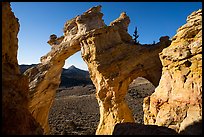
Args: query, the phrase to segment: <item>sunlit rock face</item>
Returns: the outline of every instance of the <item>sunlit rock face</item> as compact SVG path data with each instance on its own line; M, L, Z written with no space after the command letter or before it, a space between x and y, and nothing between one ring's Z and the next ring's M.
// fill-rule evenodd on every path
M144 110L144 124L155 124L161 126L165 126L173 129L179 132L183 131L186 127L194 122L198 121L202 119L202 10L197 10L187 17L187 23L179 28L176 35L172 38L172 42L170 46L164 49L160 54L160 58L163 66L162 71L162 76L158 86L155 91L151 96L144 99L144 104L143 108Z
M97 129L96 134L112 134L114 127L117 123L134 122L133 115L124 99L129 85L136 77L144 77L158 87L155 93L150 97L145 99L144 111L147 124L159 124L164 123L160 117L164 119L167 108L171 112L167 119L172 118L176 114L182 117L191 119L197 117L197 110L201 110L201 92L200 87L202 84L198 82L193 84L193 89L198 87L191 95L197 94L197 101L196 96L192 97L188 100L182 93L186 94L186 90L179 90L183 80L183 87L190 89L190 82L195 82L201 79L201 53L201 45L201 32L197 32L200 28L200 24L199 19L193 19L193 16L188 19L189 24L179 30L183 33L178 33L173 39L172 44L168 36L161 37L158 43L151 45L134 45L131 37L127 32L130 20L126 13L121 13L120 17L114 21L110 23L110 26L106 26L102 19L101 6L97 6L92 8L80 15L66 22L64 28L64 35L60 37L52 34L48 42L52 47L50 52L41 58L41 63L23 73L29 77L29 110L43 128L45 135L49 133L48 117L49 111L54 99L55 94L60 82L60 76L65 60L75 53L81 50L82 59L87 63L91 78L96 88L96 96L100 109L100 121ZM179 125L181 130L189 120L188 119ZM188 49L183 48L185 42L188 42ZM182 106L183 104L187 106L176 109L176 105ZM187 113L187 118L183 113L185 109ZM190 35L191 32L196 35ZM162 64L163 66L163 75L162 72ZM197 60L198 63L193 64ZM179 69L175 70L179 65ZM189 72L186 68L190 68ZM164 104L160 102L164 100ZM173 87L172 83L176 84ZM201 116L199 112L198 117ZM200 76L200 78L195 78ZM196 106L196 101L198 102Z
M160 39L160 42L154 45L134 45L132 41L131 37L127 32L127 28L130 21L128 16L122 12L119 18L112 22L110 26L107 26L88 32L80 42L82 55L83 60L87 63L91 78L96 88L96 97L98 101L100 109L100 122L97 129L96 134L110 135L113 131L114 127L117 123L130 122L135 122L131 111L126 103L124 98L127 93L128 87L133 80L138 77L143 77L149 80L156 86L158 85L161 76L162 66L159 58L159 54L162 50L164 48L170 45L171 41L169 40L167 36Z
M60 81L60 77L62 68L66 59L75 53L81 50L83 60L87 63L91 78L96 88L96 97L98 101L100 109L100 122L96 134L112 134L114 127L117 123L128 122L134 122L132 114L124 99L129 85L134 79L141 76L147 79L157 86L161 77L162 65L159 58L159 54L163 48L169 46L171 42L167 37L169 36L161 37L159 43L152 45L134 45L131 37L127 32L128 27L130 20L126 13L121 13L120 17L114 21L110 23L110 27L105 25L102 19L103 14L100 11L102 6L98 6L90 9L81 15L74 18L66 22L64 28L64 36L58 37L52 33L48 42L52 47L51 51L46 55L41 58L41 63L36 66L31 68L24 73L29 77L29 109L36 120L40 123L44 130L45 134L49 134L48 116L50 108L53 102L56 90L58 88Z
M29 110L32 114L35 119L40 123L44 130L44 134L49 134L48 118L50 107L51 107L55 96L56 90L59 87L62 68L64 66L65 60L75 53L81 50L80 43L80 39L84 37L82 36L89 31L100 28L104 25L102 18L103 13L100 13L101 6L97 6L92 8L85 12L81 15L76 17L73 19L66 22L64 28L64 36L58 37L52 33L48 42L52 47L50 52L46 55L41 58L41 63L27 70L24 74L29 77Z
M18 20L14 15L14 14L11 10L10 3L6 2L2 2L1 4L2 8L2 133L11 135L16 134L22 135L33 134L42 134L43 132L42 128L40 126L32 116L30 112L28 110L28 100L27 96L29 88L28 87L28 78L20 74L17 58L18 42L17 35L19 31L19 24Z

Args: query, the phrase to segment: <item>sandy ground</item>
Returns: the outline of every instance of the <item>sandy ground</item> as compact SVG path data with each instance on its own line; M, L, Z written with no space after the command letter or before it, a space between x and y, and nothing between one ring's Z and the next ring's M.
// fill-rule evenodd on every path
M65 89L61 89L57 92L55 100L49 114L50 134L53 135L94 135L99 122L99 107L95 95L95 89L93 85L88 85L86 86L78 86ZM143 124L143 110L142 106L144 97L151 95L154 91L155 87L151 83L146 80L142 78L138 78L132 82L129 86L128 93L125 98L129 106L133 113L136 123Z

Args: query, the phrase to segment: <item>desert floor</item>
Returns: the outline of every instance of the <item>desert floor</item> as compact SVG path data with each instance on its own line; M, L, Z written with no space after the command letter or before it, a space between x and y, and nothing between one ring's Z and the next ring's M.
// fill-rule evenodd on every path
M56 94L56 98L55 99L49 115L50 134L53 135L94 135L99 122L99 107L95 95L95 87L92 85L88 85L86 86L77 86L69 88L63 89L59 89ZM151 83L145 79L139 77L132 82L129 86L128 93L125 98L129 106L133 113L136 123L143 124L143 110L142 106L144 97L151 95L154 91L155 87Z

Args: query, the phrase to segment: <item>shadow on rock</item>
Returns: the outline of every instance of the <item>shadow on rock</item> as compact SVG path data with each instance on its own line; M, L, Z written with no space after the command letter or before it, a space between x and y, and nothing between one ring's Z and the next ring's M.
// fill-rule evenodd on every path
M185 128L185 130L181 131L180 134L183 135L202 135L202 129L203 131L202 124L202 120L198 121L196 121L190 125Z
M114 128L113 135L179 135L176 131L167 127L160 126L154 125L145 125L137 123L132 123L126 122L128 123L118 123ZM193 123L193 124L188 126L185 130L180 133L180 135L198 135L202 135L202 119L201 121Z

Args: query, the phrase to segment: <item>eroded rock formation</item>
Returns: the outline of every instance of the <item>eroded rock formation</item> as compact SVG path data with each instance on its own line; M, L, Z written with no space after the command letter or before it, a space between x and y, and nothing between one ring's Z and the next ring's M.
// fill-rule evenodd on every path
M90 9L81 15L74 18L66 22L64 29L64 36L57 38L56 35L51 35L50 40L47 42L52 46L52 50L46 55L41 58L41 63L25 72L25 73L29 78L29 90L30 88L29 97L30 98L29 105L29 109L32 114L45 130L45 134L49 133L48 118L49 110L53 102L56 90L60 82L61 71L65 61L68 57L81 50L82 54L82 57L87 64L90 72L91 78L96 87L96 95L99 103L101 116L99 125L96 134L112 134L113 129L115 124L125 122L133 122L133 116L126 103L124 97L127 92L128 87L132 80L140 76L147 78L150 81L156 86L158 85L161 74L161 70L162 66L158 54L164 48L170 45L170 40L166 37L162 37L159 43L153 46L151 45L134 45L131 37L127 32L128 27L130 20L128 16L124 13L121 13L120 17L114 21L108 26L105 25L102 19L103 14L100 11L102 6L98 6Z
M201 116L200 112L201 108L200 102L202 102L200 86L202 86L201 79L201 54L199 54L201 50L200 42L201 40L200 26L199 18L197 19L192 16L188 19L189 24L180 29L179 33L174 37L172 45L168 36L161 37L159 43L152 45L134 45L131 37L127 32L130 20L126 13L121 13L120 17L114 21L107 27L102 20L101 6L97 6L92 8L80 15L66 22L64 28L64 36L58 37L52 34L48 42L52 47L50 52L41 58L41 63L36 66L31 68L24 73L29 77L29 110L33 116L40 124L43 127L45 134L49 134L48 116L50 108L53 102L56 90L59 86L61 73L65 60L75 53L81 50L82 59L87 63L91 78L96 88L96 96L100 109L100 122L97 129L96 134L112 134L114 127L117 123L134 122L132 114L124 98L127 92L129 84L137 77L144 77L157 86L161 77L163 63L163 74L160 85L152 96L145 100L145 111L148 111L146 123L150 124L165 125L165 115L166 111L160 111L169 108L170 115L167 119L171 118L177 114L183 118L196 119ZM178 89L184 81L187 83L185 89L190 89L190 83L194 83L192 89L199 88L193 92L193 90L189 91L194 97L189 96L189 100L182 95L187 92L183 89L181 93ZM185 125L185 119L180 126L180 131ZM167 98L161 100L158 93ZM178 85L172 87L169 81ZM183 113L185 109L188 116L186 117ZM179 66L178 72L173 70ZM184 103L184 107L178 107L175 111L176 106L182 106ZM191 69L189 70L184 67L186 65ZM164 49L171 44L170 48ZM184 71L179 71L179 69L184 69ZM176 119L178 123L180 117ZM151 124L150 119L154 119ZM188 49L182 47L188 46ZM159 59L159 53L162 51ZM160 116L163 116L162 122ZM158 114L156 110L160 110ZM191 80L187 78L192 77ZM187 42L189 44L183 44ZM160 57L162 61L161 65ZM171 120L170 124L173 124ZM167 89L168 91L163 92ZM197 116L192 115L197 114Z
M128 18L129 18L126 14L122 13L119 18L114 21L110 26L101 28L91 32L84 36L84 38L81 43L82 49L82 57L86 63L87 63L91 78L96 88L96 95L100 108L100 122L96 134L112 134L115 124L119 123L128 122L134 122L131 110L130 110L125 101L124 96L126 95L129 84L137 77L144 77L150 81L156 86L158 85L161 74L161 63L158 55L162 50L164 48L170 45L171 42L167 39L165 40L166 37L161 38L161 41L154 46L150 45L146 46L142 45L133 45L131 39L129 39L130 35L127 33L127 29L129 22ZM128 24L122 26L124 31L120 31L120 25L112 25L115 24L121 24Z
M7 2L3 2L1 3L2 9L2 133L11 135L12 134L21 134L19 135L26 134L42 134L43 132L42 128L40 126L32 116L30 112L28 110L28 100L27 96L29 88L28 87L28 78L20 74L17 58L18 42L17 35L19 31L19 24L18 20L14 15L14 14L11 10L10 5L11 4Z
M187 126L197 121L202 120L202 10L197 10L187 17L187 23L181 27L177 30L177 34L172 38L173 41L169 47L164 49L160 54L160 58L163 66L162 71L162 76L159 85L151 96L144 99L144 124L155 124L161 126L165 126L173 129L179 132L183 131Z
M43 128L45 134L49 134L49 130L48 119L49 110L53 102L55 96L56 90L59 87L62 68L64 66L65 60L75 53L81 50L80 44L80 40L86 32L105 26L102 20L102 14L100 11L101 5L90 9L81 15L76 17L71 20L66 22L64 29L64 35L58 38L54 34L50 36L50 40L47 42L52 46L52 50L46 55L41 58L41 63L27 70L24 74L29 77L29 110L37 121L38 121Z

